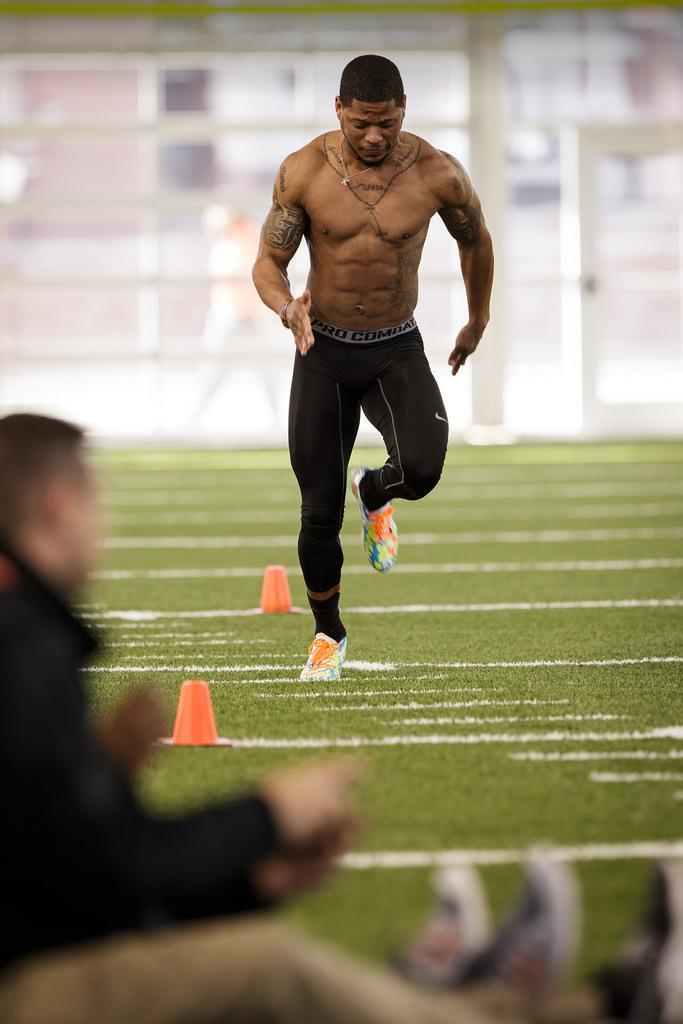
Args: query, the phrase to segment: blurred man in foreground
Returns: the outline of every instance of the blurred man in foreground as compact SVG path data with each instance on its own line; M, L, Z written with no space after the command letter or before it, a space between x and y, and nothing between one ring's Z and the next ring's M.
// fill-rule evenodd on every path
M0 771L3 782L3 839L0 845L0 1020L5 1024L259 1024L266 1021L302 1024L440 1024L540 1016L537 995L561 974L571 955L571 887L565 873L547 857L530 862L524 896L513 916L493 939L487 935L473 878L448 875L435 918L401 963L402 972L425 989L310 943L265 916L249 916L324 880L355 832L349 792L359 770L347 759L311 764L267 777L256 793L175 819L156 819L139 804L133 779L163 728L158 707L150 693L132 694L98 725L90 721L79 671L96 642L68 606L94 565L99 530L94 482L86 461L82 431L62 421L28 414L0 418ZM651 973L670 957L674 920L652 926L646 967ZM597 1019L606 1005L595 993L572 1003L571 1020ZM672 907L683 891L667 876L660 903ZM643 969L640 952L627 969L638 992ZM634 996L623 984L615 989L629 1012ZM466 995L454 995L450 988L470 985Z

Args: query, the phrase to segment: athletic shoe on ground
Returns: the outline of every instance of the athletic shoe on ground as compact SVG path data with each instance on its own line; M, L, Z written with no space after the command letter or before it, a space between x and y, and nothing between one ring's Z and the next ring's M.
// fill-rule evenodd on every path
M346 637L337 642L323 633L317 633L308 649L309 655L307 662L299 677L301 681L338 681L341 677L342 667L344 662L347 642Z
M432 916L416 940L396 963L397 970L405 977L422 984L449 987L457 985L473 956L484 948L489 938L489 915L485 896L478 873L471 867L445 868L434 875L433 884L437 902Z
M360 483L368 468L364 467L353 472L351 480L353 493L358 503L362 524L362 548L373 568L380 572L390 571L396 563L398 551L398 536L397 529L393 516L393 506L389 502L376 511L370 511L360 497Z
M596 980L606 998L609 1017L616 1020L625 1020L638 1024L681 1024L683 1018L683 861L670 861L657 865L646 908L638 924L624 945L614 964L599 974Z
M553 861L547 853L537 851L530 856L525 869L525 885L518 904L487 948L474 958L461 979L464 984L496 981L529 994L541 993L559 982L570 968L577 949L579 910L575 878L568 866Z

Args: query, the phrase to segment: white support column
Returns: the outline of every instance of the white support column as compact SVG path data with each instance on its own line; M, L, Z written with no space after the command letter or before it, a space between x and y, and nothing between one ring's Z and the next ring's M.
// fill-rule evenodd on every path
M502 19L498 16L472 16L471 22L470 69L471 136L470 169L473 184L481 199L483 210L493 238L496 266L491 320L478 350L471 360L472 376L472 429L467 440L492 443L509 439L503 427L504 348L505 330L504 283L505 258L503 232L505 197L504 173L505 151L505 132L503 108L503 88Z
M561 309L562 366L563 387L570 401L571 428L578 434L582 430L584 413L584 327L583 316L584 264L583 247L585 239L584 223L581 216L582 204L581 192L585 174L581 159L580 135L582 130L575 125L566 124L560 130L561 175L560 182L560 221Z

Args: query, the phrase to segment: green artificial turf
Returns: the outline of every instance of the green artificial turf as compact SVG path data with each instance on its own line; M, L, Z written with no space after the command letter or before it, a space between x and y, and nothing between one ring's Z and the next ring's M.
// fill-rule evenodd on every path
M683 750L680 738L580 739L581 734L637 733L683 724L683 663L674 661L631 664L471 667L471 663L683 658L683 608L659 603L682 596L683 532L683 443L544 445L452 449L439 488L420 504L398 503L397 518L402 539L398 569L383 578L363 562L356 509L349 504L343 538L348 569L342 591L351 660L394 667L349 669L340 684L312 688L296 681L312 634L309 615L107 619L107 611L209 612L252 609L259 604L262 568L273 563L287 566L295 607L307 604L296 560L298 491L284 452L109 451L96 453L113 537L84 609L106 633L107 643L95 667L88 677L96 707L104 708L134 683L154 682L166 696L171 716L181 681L188 676L209 680L220 734L235 738L361 741L395 737L487 735L491 741L359 747L367 772L359 794L364 826L358 845L361 851L518 850L538 841L566 846L683 839L683 763L670 755ZM378 960L390 957L412 933L430 907L429 868L343 870L331 886L287 911L311 931ZM327 749L160 749L141 783L145 800L160 812L184 808L242 790L278 764L327 754ZM584 976L612 954L641 901L649 864L641 859L582 861L577 867L584 895L584 946L578 970ZM529 762L510 756L528 750L545 752L646 750L658 756L647 760ZM496 914L502 913L519 885L518 865L482 867L483 878ZM654 602L650 606L624 607L466 609L461 606L621 601ZM592 772L671 774L657 781L602 783L590 780ZM461 611L380 611L382 606L456 605ZM353 464L379 464L380 451L358 451ZM215 575L221 570L252 570L241 575ZM173 570L193 570L188 578L173 578ZM533 739L557 731L564 739Z

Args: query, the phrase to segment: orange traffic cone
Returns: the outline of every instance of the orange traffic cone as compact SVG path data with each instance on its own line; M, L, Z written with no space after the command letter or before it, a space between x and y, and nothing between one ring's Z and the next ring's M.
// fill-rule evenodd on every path
M182 684L174 727L173 745L203 746L216 745L218 741L217 732L209 688L206 682L195 680L188 680Z
M260 605L262 612L266 614L288 612L292 611L292 601L288 582L285 567L280 565L266 566L263 582Z

